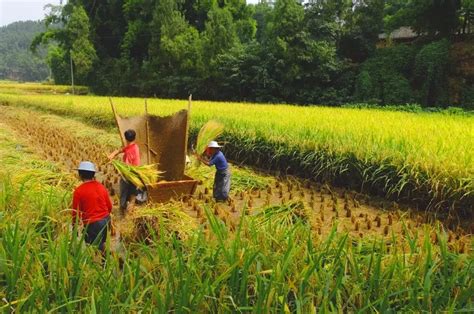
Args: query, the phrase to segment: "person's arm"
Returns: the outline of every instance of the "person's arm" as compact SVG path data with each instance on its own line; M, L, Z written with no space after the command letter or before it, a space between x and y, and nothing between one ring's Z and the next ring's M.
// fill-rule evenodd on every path
M74 191L73 195L72 212L72 225L74 226L76 223L79 216L78 212L79 210L79 202L80 204L79 196L77 191Z
M109 160L110 160L114 159L117 155L123 152L123 148L119 148L121 149L118 149L113 152L108 156Z
M201 155L197 154L196 153L196 158L203 163L208 166L211 166L210 161L207 160L202 157Z

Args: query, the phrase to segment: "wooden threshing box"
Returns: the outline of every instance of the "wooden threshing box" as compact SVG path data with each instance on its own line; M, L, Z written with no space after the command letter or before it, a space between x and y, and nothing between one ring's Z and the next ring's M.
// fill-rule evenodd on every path
M137 134L136 141L139 146L142 164L158 164L158 170L163 171L162 178L164 180L147 187L149 198L150 201L160 203L168 201L172 198L176 199L186 195L191 195L195 192L198 182L192 178L184 174L186 159L189 124L189 116L191 104L191 96L189 96L188 110L182 110L170 116L162 117L148 114L147 104L145 100L145 115L133 117L123 118L117 114L111 99L110 101L123 144L126 144L123 133L128 129L134 129Z
M166 202L172 198L177 199L181 197L187 195L193 195L199 182L188 176L184 175L183 180L175 181L162 181L152 186L148 186L148 196L150 201L158 203Z

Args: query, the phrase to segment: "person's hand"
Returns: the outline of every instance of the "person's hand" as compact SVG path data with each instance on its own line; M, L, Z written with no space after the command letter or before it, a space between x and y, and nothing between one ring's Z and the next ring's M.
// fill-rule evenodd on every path
M111 161L112 161L118 153L119 152L115 151L113 152L109 155L107 156L110 162Z

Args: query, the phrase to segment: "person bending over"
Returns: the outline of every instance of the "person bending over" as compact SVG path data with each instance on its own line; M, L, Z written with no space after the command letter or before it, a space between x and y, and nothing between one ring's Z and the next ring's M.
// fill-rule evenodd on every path
M213 187L213 196L217 202L222 202L227 200L229 196L230 187L231 183L231 175L227 161L224 155L220 149L222 147L215 141L211 141L208 146L206 150L206 155L208 156L209 160L204 159L199 155L196 157L200 160L205 164L209 166L215 166L216 170Z

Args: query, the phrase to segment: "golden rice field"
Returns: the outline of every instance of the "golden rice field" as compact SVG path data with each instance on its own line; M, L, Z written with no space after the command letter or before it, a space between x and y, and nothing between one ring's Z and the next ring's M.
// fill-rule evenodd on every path
M320 182L326 182L416 205L424 209L471 214L474 201L474 115L453 115L438 113L413 113L366 109L356 109L321 107L299 107L287 105L272 105L192 101L191 134L195 136L200 126L210 119L217 119L225 125L225 133L222 139L226 144L226 155L239 162L286 174L293 174ZM0 94L0 102L4 104L34 108L81 119L91 124L104 128L113 128L114 122L108 98L91 96L49 95L26 95ZM151 114L166 115L187 107L187 101L178 100L148 99L148 107ZM113 99L120 114L126 116L142 114L144 110L144 99L122 97Z
M427 221L423 215L393 203L390 208L381 208L385 201L377 201L354 191L294 178L274 177L232 165L232 201L228 204L215 204L209 194L213 173L211 168L189 166L185 172L202 182L194 197L138 207L123 219L118 215L117 196L111 193L115 204L112 220L117 234L110 234L105 265L101 264L96 248L85 245L71 225L70 211L71 191L78 183L72 170L79 160L93 160L101 171L97 178L113 193L119 175L106 160L104 152L109 152L121 143L116 130L97 128L72 118L13 106L0 106L0 266L0 312L67 312L120 313L138 312L217 313L261 313L472 312L474 308L474 249L472 237L461 230L450 230L437 221Z

